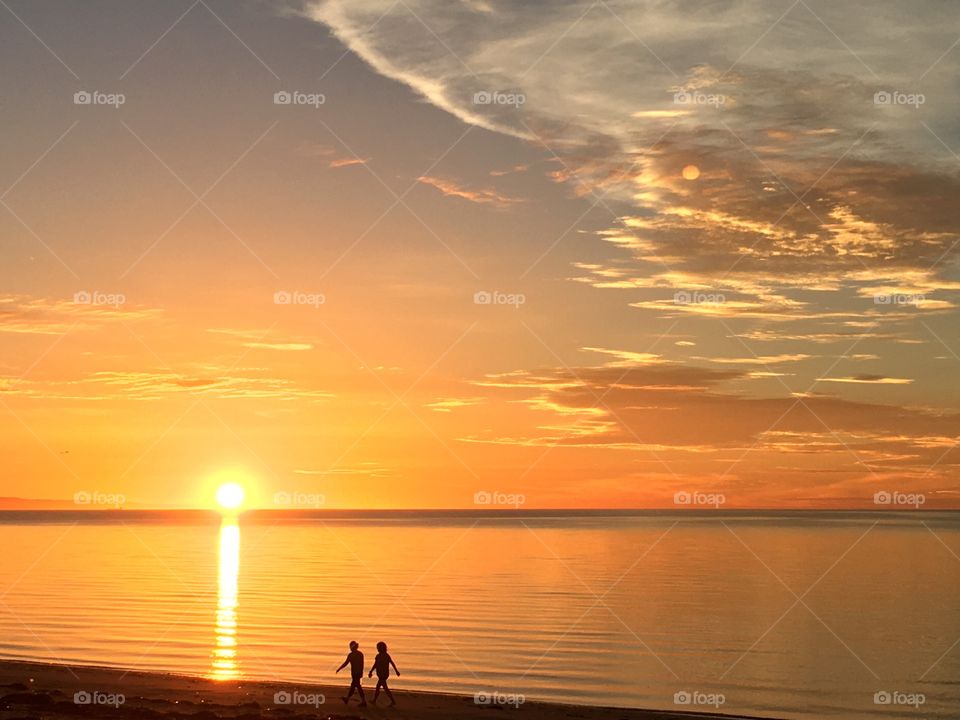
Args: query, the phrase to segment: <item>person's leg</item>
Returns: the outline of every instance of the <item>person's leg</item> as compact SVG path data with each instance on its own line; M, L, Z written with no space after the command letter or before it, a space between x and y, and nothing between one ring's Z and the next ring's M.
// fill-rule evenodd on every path
M365 695L362 687L360 679L356 679L356 684L358 695L360 699L360 706L363 707L367 704L365 699Z
M347 704L352 696L356 685L356 680L352 680L352 681L347 694L345 697L341 698L344 703Z
M380 693L380 690L382 686L382 680L378 679L375 689L375 693L372 701L374 705L377 703L378 697Z
M390 706L396 705L396 702L387 684L385 679L383 683L383 688L385 693L390 701Z

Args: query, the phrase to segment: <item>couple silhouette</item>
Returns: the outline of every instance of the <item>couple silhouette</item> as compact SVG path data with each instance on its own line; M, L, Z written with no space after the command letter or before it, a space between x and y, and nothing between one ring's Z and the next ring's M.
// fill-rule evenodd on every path
M390 700L390 707L397 705L388 685L388 679L391 664L398 677L400 673L388 652L386 643L380 641L376 646L378 653L368 674L368 679L376 671L378 679L372 704L376 704L381 688ZM347 695L341 699L347 705L355 690L360 698L360 708L367 705L361 684L364 667L364 655L359 649L359 643L352 640L349 644L350 651L341 666L335 671L338 673L349 664L351 668L352 681Z

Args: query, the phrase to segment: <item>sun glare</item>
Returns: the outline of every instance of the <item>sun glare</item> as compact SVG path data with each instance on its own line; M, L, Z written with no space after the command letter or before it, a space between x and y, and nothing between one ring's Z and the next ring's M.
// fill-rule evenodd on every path
M245 497L245 491L238 483L230 482L219 486L216 492L216 499L221 508L228 510L236 510L242 505Z

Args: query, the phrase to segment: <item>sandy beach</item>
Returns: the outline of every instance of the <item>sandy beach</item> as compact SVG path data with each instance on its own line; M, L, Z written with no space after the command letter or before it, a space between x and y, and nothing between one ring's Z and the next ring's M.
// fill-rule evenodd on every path
M0 720L58 720L62 718L169 719L193 718L197 720L282 718L289 719L322 717L330 720L380 718L439 720L443 718L486 719L506 714L521 714L532 720L561 717L582 720L690 720L694 718L745 718L733 715L577 706L528 701L516 707L509 705L477 705L472 697L394 690L399 706L389 709L381 696L379 707L360 708L355 702L346 708L340 700L345 685L300 685L272 682L214 681L201 678L127 671L108 668L5 661L0 663ZM290 703L277 702L278 693Z

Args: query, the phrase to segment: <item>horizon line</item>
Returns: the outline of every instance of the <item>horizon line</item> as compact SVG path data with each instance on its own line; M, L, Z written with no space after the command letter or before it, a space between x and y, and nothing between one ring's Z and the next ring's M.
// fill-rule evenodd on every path
M257 507L234 512L227 512L214 508L178 507L38 507L0 508L0 513L62 513L67 512L108 514L131 513L188 513L235 516L268 513L313 514L334 514L412 514L416 513L501 514L505 515L538 513L597 514L625 514L662 512L676 513L777 512L876 512L889 513L925 511L960 512L960 507L930 507L876 505L878 506L822 507L745 506L729 507L694 506L614 507L588 508L539 507L521 508L490 506L467 508L333 508L311 507L284 508L280 507Z

